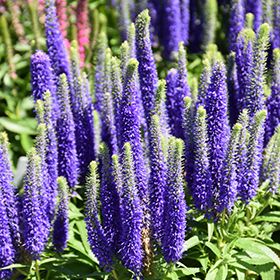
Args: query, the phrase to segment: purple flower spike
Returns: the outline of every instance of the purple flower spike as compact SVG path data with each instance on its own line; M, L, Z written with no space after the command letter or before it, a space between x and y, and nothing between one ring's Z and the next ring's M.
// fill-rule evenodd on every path
M155 241L160 241L162 236L162 230L164 203L164 196L166 188L166 164L163 153L162 148L160 120L158 116L154 115L151 120L151 124L149 134L149 142L150 162L151 170L149 180L149 186L150 206L152 231L153 237Z
M254 30L257 31L262 23L263 10L262 9L262 0L247 0L246 7L246 13L252 13L254 16Z
M267 115L265 110L261 110L256 113L252 126L250 130L250 137L247 146L247 164L245 172L246 172L245 181L243 186L239 194L241 200L247 203L256 195L259 184L260 169L262 158L262 153L264 130L264 124L266 116Z
M164 0L163 3L163 15L162 13L164 27L163 25L163 27L164 31L162 32L164 49L164 54L168 59L174 58L175 53L178 51L179 42L183 41L182 40L182 31L183 29L181 25L181 9L180 0Z
M265 132L265 144L267 144L269 140L272 136L274 133L275 129L280 123L280 49L275 49L273 52L274 61L273 68L273 72L271 90L271 95L267 98L266 103L267 108L268 112L266 123Z
M57 130L58 152L58 175L66 178L71 189L76 185L78 176L78 164L76 148L75 133L75 127L72 112L70 107L69 92L67 80L66 75L62 74L60 77L60 84L58 88L58 96L60 108L60 116L57 121Z
M66 48L65 49L63 38L60 29L58 19L56 13L55 0L46 0L46 16L45 25L46 39L48 51L48 54L51 60L51 64L58 82L59 81L58 76L63 73L67 75L68 82L71 81L70 70Z
M212 191L211 189L212 196L216 198L217 193L221 186L222 172L223 162L225 158L228 143L229 135L229 126L227 114L227 94L226 73L224 64L220 61L217 61L213 67L210 82L206 96L205 103L206 103L205 107L207 114L207 121L209 142L210 154L210 168L212 180Z
M147 185L146 170L145 166L143 149L141 141L140 129L139 110L138 104L136 103L137 89L138 91L137 82L137 70L138 62L134 59L130 59L127 68L126 76L123 87L123 92L120 107L121 133L120 132L122 146L128 141L131 145L135 167L135 173L138 186L139 195L141 202L146 201L147 195Z
M108 242L110 247L115 249L116 253L118 249L118 245L120 228L119 199L119 195L117 191L116 187L113 181L112 172L111 160L109 150L105 143L100 143L100 155L99 153L100 161L100 172L101 176L100 197L101 204L102 224L106 238Z
M98 213L99 213L98 204L98 194L100 186L100 181L98 175L97 167L97 163L94 161L90 163L89 170L89 174L87 178L86 185L86 192L85 213L85 217L86 225L88 236L88 240L92 250L99 262L101 267L103 267L106 271L110 271L112 269L113 261L113 254L112 249L109 245L108 241L105 236L105 233L100 221Z
M169 143L168 159L167 184L165 199L164 213L162 245L163 255L165 259L168 263L173 262L177 262L182 256L182 251L185 237L186 223L186 205L183 184L183 178L182 174L183 170L182 162L183 150L183 141L180 139L174 140L176 139L172 137Z
M14 263L15 259L15 250L14 248L10 230L9 221L7 214L6 207L6 206L3 199L0 199L0 214L1 220L0 235L0 244L1 248L0 253L0 268L2 268L10 265ZM12 271L7 269L3 270L0 270L0 279L3 280L10 279L11 277ZM2 189L0 187L0 195L2 198L3 194Z
M236 52L235 59L237 72L237 76L239 88L238 97L238 104L237 102L239 112L246 108L246 97L250 91L250 76L252 71L253 63L253 47L255 40L255 35L252 29L244 29L238 36L236 46Z
M184 98L188 96L190 96L190 89L188 84L187 75L186 56L186 52L183 43L181 43L180 42L178 56L179 54L178 61L178 73L176 82L175 97L175 109L173 113L175 114L174 121L175 121L173 135L179 138L183 139L184 137L183 125L184 111L185 108L184 103Z
M46 219L42 205L42 199L45 199L41 195L41 191L43 187L43 180L41 170L41 159L36 153L35 149L32 149L28 156L28 162L26 174L24 182L24 192L22 206L22 219L23 233L24 247L27 252L31 255L32 259L38 259L45 248L47 241L46 236L47 236L44 219Z
M212 206L211 180L210 170L209 155L209 148L207 130L206 115L206 111L201 105L197 110L194 128L194 166L193 185L191 189L192 197L193 197L196 208L203 211L210 211Z
M181 38L185 45L188 45L189 41L189 34L190 16L190 0L182 0L180 1L181 15Z
M131 270L136 274L140 274L143 264L142 233L142 228L143 214L137 190L137 186L133 159L131 147L129 143L125 143L123 148L122 163L122 178L123 182L122 193L120 202L121 208L122 229L120 249L120 253L124 266Z
M150 22L150 18L147 10L145 10L139 14L136 20L136 25L135 23L136 31L136 42L137 58L139 62L139 78L142 95L143 104L147 123L149 126L150 118L154 111L156 91L157 89L158 79L156 67L151 45L149 28Z
M227 209L228 212L231 212L233 206L236 199L237 193L238 178L237 177L237 168L238 168L236 160L237 157L238 145L240 138L242 128L242 124L237 123L233 126L232 130L226 157L224 163L222 183L219 193L218 211L220 214L223 210Z
M68 206L68 188L66 179L62 177L59 177L57 181L58 183L58 190L59 188L58 197L59 199L57 207L57 211L54 222L53 227L53 243L54 247L57 252L63 252L67 245L69 227Z
M44 52L39 50L31 56L31 78L32 92L35 103L38 100L43 100L45 92L49 91L51 95L52 101L54 105L53 109L54 109L53 117L54 121L58 112L57 104L56 89L55 80L52 67L51 66L51 62L49 56Z
M269 24L262 24L258 32L257 38L256 42L254 46L253 55L252 71L250 75L250 90L246 96L246 107L248 108L250 117L253 117L256 112L264 108L264 89L265 75L267 59L267 51L269 43Z
M273 24L272 41L272 45L274 49L276 48L280 48L280 2L278 1L273 1Z
M231 7L230 17L229 36L229 42L230 48L229 46L230 51L235 51L236 47L236 43L238 35L243 28L244 28L245 20L245 13L244 0L232 0Z
M13 175L9 158L8 147L9 143L8 142L8 138L6 133L2 132L0 135L0 175L1 173L0 180L0 187L2 200L3 200L5 205L10 231L11 236L14 248L18 249L21 244L20 236L19 223L19 219L17 211L18 205L17 201L16 192L13 185Z

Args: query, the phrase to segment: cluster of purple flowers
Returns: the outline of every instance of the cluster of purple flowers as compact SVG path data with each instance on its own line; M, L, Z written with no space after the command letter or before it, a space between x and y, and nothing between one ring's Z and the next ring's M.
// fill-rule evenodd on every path
M107 271L113 269L115 263L120 261L126 268L139 275L156 254L162 254L167 263L178 261L182 256L186 228L187 212L185 193L190 194L194 207L208 218L218 219L222 212L230 213L237 199L247 203L255 196L260 183L269 180L269 187L272 193L277 192L280 179L280 109L280 49L273 49L272 75L269 98L264 87L269 40L276 42L279 34L275 35L276 24L272 32L267 24L261 24L260 8L249 2L234 0L231 8L230 29L230 48L232 52L228 57L228 68L216 46L211 44L215 31L213 17L217 9L217 1L207 0L202 2L211 12L200 25L209 25L209 33L202 34L204 47L203 68L198 89L189 86L188 82L186 45L188 41L189 4L194 16L198 16L195 1L148 1L152 21L148 10L144 10L136 18L135 24L129 24L133 8L132 1L120 1L127 40L122 44L120 59L112 55L105 32L99 34L94 79L94 99L92 96L87 75L81 72L77 43L73 42L68 55L61 35L54 0L48 0L46 4L46 34L48 53L37 51L31 56L31 73L32 89L38 126L38 133L35 147L29 152L23 195L17 195L12 183L13 179L7 151L7 138L5 134L0 134L0 196L4 198L0 202L0 242L5 250L0 250L0 268L12 264L24 254L34 260L38 259L45 248L51 234L56 252L62 252L67 245L68 231L68 185L72 194L77 184L85 184L85 218L89 243L101 266ZM159 79L152 49L155 31L162 35L166 56L176 53L177 65L168 71L165 81ZM245 25L244 12L249 11L255 14L254 29ZM0 279L7 279L12 271L8 270L0 271ZM165 32L159 30L160 12L163 16ZM166 39L161 32L170 37Z

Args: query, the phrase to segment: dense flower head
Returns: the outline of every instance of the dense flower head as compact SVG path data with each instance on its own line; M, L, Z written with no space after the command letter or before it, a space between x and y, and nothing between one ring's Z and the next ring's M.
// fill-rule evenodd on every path
M182 251L184 242L186 226L186 206L184 190L183 185L183 179L182 174L183 168L182 164L183 148L183 141L180 139L176 139L172 137L169 142L168 160L167 173L167 186L165 196L164 215L163 228L162 247L164 259L168 262L177 262L182 256Z
M136 28L136 42L137 58L139 62L139 75L140 87L142 94L143 103L145 114L146 120L149 125L150 118L153 113L154 108L155 104L155 98L157 86L158 79L156 67L151 45L149 28L150 22L150 18L147 10L145 10L139 14L136 20L135 26Z
M224 64L219 60L213 67L209 86L206 94L205 103L205 107L207 114L207 120L208 140L210 151L210 166L212 182L212 195L215 199L218 190L220 189L222 176L222 168L226 153L229 137L229 126L227 114L227 89L225 72L225 68Z
M135 273L139 274L142 268L143 262L143 258L142 239L141 235L142 231L142 226L143 214L137 189L137 184L135 171L132 153L132 148L129 142L125 143L123 148L122 163L122 178L123 182L122 193L120 201L121 219L121 226L122 224L121 235L120 254L124 265Z
M71 80L70 76L70 72L68 58L62 35L60 31L60 27L56 13L55 0L46 0L46 16L45 25L46 39L48 51L48 54L50 58L52 67L58 80L59 75L63 73L67 76L69 82Z
M27 253L31 255L32 259L38 259L43 251L46 245L47 240L46 229L44 225L45 220L44 208L42 208L42 199L45 199L41 195L41 191L43 187L42 177L41 170L41 158L36 154L36 150L32 149L28 155L28 161L24 183L24 192L22 206L22 219L21 223L23 228L23 240L24 248Z
M58 95L60 110L60 116L57 121L57 128L58 154L58 175L66 178L68 183L71 188L73 188L77 182L78 176L78 164L76 147L75 132L75 126L72 112L70 107L69 92L67 80L66 75L62 74L60 77L60 84L58 88Z
M161 239L162 233L163 212L164 208L164 197L166 189L166 164L163 153L162 148L160 121L159 117L157 115L153 115L151 120L151 124L149 134L149 141L150 163L151 169L149 179L149 188L150 206L151 218L152 232L154 239L159 241Z
M266 102L267 110L268 115L267 115L265 131L265 144L267 144L269 140L272 136L274 132L276 127L279 125L280 121L280 105L279 107L280 101L280 50L278 49L274 49L273 54L274 61L273 68L272 80L271 91L271 95L267 98Z
M69 232L68 234L69 229L68 204L69 197L68 199L68 188L66 179L62 177L59 177L57 181L58 181L58 198L57 209L53 226L53 244L55 248L56 251L61 252L66 248Z
M198 209L206 211L212 207L211 198L212 197L211 190L211 178L210 173L209 152L208 135L207 130L206 115L206 111L201 105L197 110L194 127L194 154L193 185L191 189L191 193L194 200L195 205Z
M98 200L100 184L100 179L99 179L97 162L94 161L90 163L89 170L89 174L87 178L85 196L86 196L85 205L85 217L86 225L88 236L88 240L92 250L99 262L101 267L109 271L112 269L113 259L113 253L112 249L109 245L108 241L106 238L104 230L100 221L99 215Z
M123 87L123 91L121 103L120 108L121 132L121 139L122 147L127 142L129 142L132 148L135 167L135 173L137 181L140 200L142 201L146 199L147 195L147 176L145 168L144 155L141 139L140 129L139 110L138 104L136 103L137 89L138 91L137 82L137 72L138 62L134 59L130 59L129 63L128 63L126 75Z
M1 173L0 184L1 196L3 200L4 204L6 208L6 213L8 221L8 224L14 248L17 250L21 243L20 237L19 222L19 218L17 210L18 205L17 200L17 196L13 181L14 181L8 150L8 138L6 133L2 132L0 135L0 175Z
M245 13L244 0L234 0L232 1L230 17L229 37L230 50L235 50L237 37L241 30L243 29L245 21Z

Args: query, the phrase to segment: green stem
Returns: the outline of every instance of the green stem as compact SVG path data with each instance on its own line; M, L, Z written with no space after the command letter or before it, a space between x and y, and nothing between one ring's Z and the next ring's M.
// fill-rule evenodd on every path
M118 280L118 278L117 274L115 270L112 270L112 272L114 279Z
M39 266L39 262L37 259L35 262L35 268L36 276L36 280L40 280L40 271L39 268L40 270Z

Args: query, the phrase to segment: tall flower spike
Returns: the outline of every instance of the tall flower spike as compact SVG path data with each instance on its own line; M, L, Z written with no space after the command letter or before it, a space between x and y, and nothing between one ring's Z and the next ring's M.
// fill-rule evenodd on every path
M241 131L242 129L242 124L237 123L233 126L232 130L226 157L225 160L223 170L223 176L221 188L219 190L218 211L220 214L224 210L231 211L237 196L237 190L238 180L236 171L238 167L236 160Z
M269 28L268 24L263 24L260 28L258 33L256 42L254 46L253 56L252 71L250 77L250 90L246 98L246 107L248 108L251 118L259 110L263 109L264 105L264 90L263 88L265 80L266 62L267 56L267 52L269 41Z
M51 60L51 64L55 74L58 80L59 75L63 73L66 74L69 83L71 81L69 64L67 52L64 44L62 35L60 31L59 24L56 13L55 0L46 0L46 14L45 27L47 47L48 49L48 54Z
M259 28L262 22L262 11L263 13L262 6L262 0L247 0L246 7L246 12L248 13L252 13L254 16L254 29L256 32Z
M90 31L88 11L88 0L79 0L77 6L76 14L77 20L77 24L76 22L77 28L77 37L79 48L79 54L81 65L81 67L85 67L84 66L86 55L86 51L88 47L89 49L90 39Z
M186 52L183 43L181 42L179 46L178 59L178 73L176 82L175 97L175 111L172 113L176 115L175 116L174 131L172 131L174 136L179 137L183 139L184 135L183 129L184 107L184 98L191 95L190 93L190 89L188 84L187 75L186 56Z
M117 252L119 244L118 245L120 228L119 201L119 195L117 191L116 187L113 181L112 173L111 158L106 144L102 143L100 145L100 152L99 156L100 160L100 169L101 179L100 196L101 204L102 224L106 238L108 242L110 247L115 249L115 252Z
M269 179L269 188L272 193L277 193L278 191L279 186L280 182L280 163L279 159L280 155L280 126L278 126L275 130L275 132L271 138L270 139L266 147L264 152L264 156L262 166L262 181Z
M237 41L236 48L235 63L236 61L237 75L239 88L238 97L238 109L240 113L246 106L246 98L250 91L250 76L252 72L253 62L253 46L255 42L255 34L252 29L245 28L247 29L242 30L238 36Z
M134 165L131 147L129 143L125 143L123 148L122 163L122 182L123 180L122 194L120 202L121 207L122 229L120 249L121 258L123 262L124 266L133 271L134 273L139 274L142 268L143 264L143 260L142 237L141 238L142 226L143 214L137 190L137 185L135 176Z
M78 164L76 147L75 134L75 127L71 110L70 106L69 93L68 85L66 75L62 74L60 77L60 84L58 88L58 94L60 109L60 116L57 121L57 130L58 152L58 175L66 178L68 183L71 188L73 188L77 182L78 174Z
M241 198L241 200L247 203L256 195L257 189L259 185L260 168L262 157L262 151L264 131L264 124L266 116L266 110L261 110L256 113L250 132L250 136L247 147L248 151L247 156L247 161L246 174L245 181L243 187L240 191L239 195Z
M149 28L150 22L150 18L147 10L145 10L139 14L136 20L136 42L137 58L139 62L139 74L140 88L142 93L142 97L145 115L147 121L148 127L149 125L150 118L154 111L155 101L158 79L156 67L151 45Z
M129 27L128 40L130 51L130 58L136 58L136 32L134 23L131 23Z
M10 230L9 222L10 222L8 217L7 215L7 211L4 199L0 199L0 214L1 220L0 235L0 245L2 249L0 251L0 269L4 267L8 266L14 263L15 259L15 248L14 248ZM0 270L0 279L2 280L9 279L11 278L12 272L9 268L4 270ZM3 194L1 187L0 189L0 194L2 198Z
M167 136L169 134L170 130L168 122L168 118L166 104L166 81L164 80L159 80L158 85L156 97L155 106L155 113L159 116L160 120L161 134L162 132L163 136Z
M121 73L120 64L119 60L115 57L113 57L112 60L112 75L111 73L112 79L112 95L113 103L114 115L116 130L117 136L118 148L121 149L121 145L120 138L121 140L120 129L121 131L120 124L121 126L120 119L120 106L122 95L122 80Z
M239 88L237 74L237 70L235 60L235 53L233 52L229 54L227 62L227 83L228 91L229 115L230 123L232 127L236 122L238 117L238 96Z
M191 193L194 200L195 205L197 209L207 212L211 210L212 204L211 181L210 169L209 156L209 148L207 131L206 114L206 110L200 105L197 110L194 128L194 159L193 184L191 189Z
M105 33L101 32L99 35L97 46L96 60L95 73L95 109L99 112L101 112L102 101L103 91L103 84L104 78L105 72L104 74L105 68L105 56L107 45L107 38Z
M123 40L127 40L128 38L128 29L131 22L130 7L130 0L120 0L118 4L119 6L119 20L121 35Z
M54 208L54 200L55 198L51 188L50 183L47 163L46 162L47 143L46 124L39 124L38 129L38 134L36 138L36 151L39 156L41 160L40 173L42 180L39 192L40 196L40 205L42 213L42 222L46 232L46 236L41 237L47 239L49 234L50 229L50 225L53 214Z
M272 39L272 43L273 49L278 48L280 48L280 2L278 1L273 1L273 24Z
M42 187L41 160L39 156L36 153L35 149L32 149L28 155L28 162L26 171L26 175L24 181L24 191L22 205L22 219L23 233L24 247L27 252L31 255L32 259L38 259L43 251L47 242L44 223L45 216L43 212L42 205L42 198L40 194L40 191Z
M210 154L210 166L212 181L212 187L211 191L212 195L216 198L217 193L221 186L222 172L223 163L226 153L228 143L229 133L229 126L227 114L227 88L226 81L225 68L224 64L220 60L213 65L212 74L210 82L206 96L205 104L205 108L207 113L207 121L209 142Z
M202 22L203 29L202 40L202 45L205 49L210 43L214 43L215 37L216 28L217 20L217 11L218 9L217 0L208 0L204 1L203 13Z
M185 153L185 160L186 180L189 188L192 189L193 175L194 154L192 153L194 152L193 139L194 136L193 131L194 125L193 125L195 117L193 107L193 103L190 97L185 97L184 100L184 116L183 123L184 133Z
M67 244L69 227L68 206L68 199L69 201L68 192L68 187L66 179L63 177L59 177L57 181L58 183L58 199L57 210L53 226L53 243L54 247L57 252L61 252L66 248Z
M280 155L280 127L279 125L276 129L274 134L269 141L264 153L264 157L262 165L262 180L264 181L268 179L269 179L269 188L272 193L277 193L279 188L280 180L280 163L279 159Z
M79 66L78 53L76 42L74 41L71 47L71 62L73 78L73 90L74 95L71 95L71 103L75 126L75 134L77 155L79 164L79 168L80 182L83 184L87 170L89 164L94 158L94 151L93 146L94 142L93 137L92 104L88 86L88 82L86 77L81 75Z
M183 141L180 139L175 140L172 136L169 143L168 165L167 178L167 185L165 197L164 216L163 229L164 235L163 233L162 245L163 255L165 259L168 263L173 262L177 262L182 256L182 251L185 237L186 223L186 205L183 184L183 178L182 174L183 170L182 162L183 150Z
M180 1L181 15L181 40L185 43L183 44L188 45L189 41L189 34L190 16L190 0L182 0Z
M266 103L267 108L268 112L266 123L265 132L265 144L267 144L269 140L272 136L276 127L280 124L280 112L279 108L280 104L280 49L274 49L273 52L273 60L274 58L273 67L272 81L271 90L271 95L267 98Z
M17 204L16 190L14 189L13 182L13 175L9 158L8 147L9 143L8 142L8 138L6 133L2 132L0 135L0 175L1 173L0 184L1 196L5 206L7 215L8 223L13 244L15 249L19 248L21 242L20 238L19 221L17 210L18 205Z
M231 3L231 7L229 29L229 47L230 51L235 51L236 49L236 43L238 35L244 27L245 23L245 13L244 0L232 0Z
M125 78L127 65L130 58L130 47L128 41L125 41L121 44L120 49L120 66L122 74L122 80L126 79Z
M178 70L173 68L169 70L167 75L166 78L166 88L167 86L166 95L166 105L168 116L169 124L172 134L175 130L176 116L176 85L178 73Z
M155 241L161 241L163 230L162 228L164 204L166 187L166 164L163 153L162 149L161 132L161 128L160 119L158 115L154 115L151 120L151 124L149 132L149 142L150 162L151 172L150 170L149 185L149 198L150 204L149 204L151 215L152 234Z
M141 202L147 198L147 182L145 165L143 149L141 141L140 129L139 110L138 104L136 103L137 89L138 91L137 82L137 70L138 62L134 59L130 59L127 68L126 78L123 87L123 93L120 108L121 132L121 140L122 146L128 141L131 145L135 167L135 174L137 182L138 187L139 195Z
M31 81L33 98L35 102L38 100L43 100L44 95L46 91L49 91L51 94L52 101L54 105L53 108L54 112L53 113L53 119L55 120L58 113L58 103L56 95L56 90L55 79L53 74L53 70L51 66L51 62L49 56L44 52L39 50L31 56Z
M242 191L243 187L246 181L246 169L247 165L246 161L247 157L247 152L248 147L247 146L249 138L249 133L248 129L249 125L249 119L248 110L244 109L240 114L238 121L242 126L242 130L240 134L240 139L239 137L238 144L236 158L236 162L237 170L236 168L237 178L237 191L238 195L243 192Z
M88 236L88 240L92 250L99 262L101 267L105 267L105 270L110 271L112 267L113 263L112 255L112 251L107 240L98 215L99 211L98 206L98 197L100 185L100 181L98 175L98 170L97 163L94 161L90 163L89 170L89 174L87 178L86 185L86 190L85 197L86 195L85 208L85 219Z
M180 0L164 0L162 5L163 9L162 16L164 18L163 22L164 26L163 27L164 31L162 32L164 49L164 55L168 58L174 58L174 56L178 50L178 45L180 44L178 43L182 41L182 31L183 29L181 25L181 9Z

